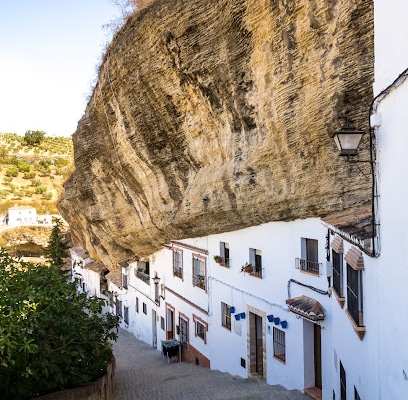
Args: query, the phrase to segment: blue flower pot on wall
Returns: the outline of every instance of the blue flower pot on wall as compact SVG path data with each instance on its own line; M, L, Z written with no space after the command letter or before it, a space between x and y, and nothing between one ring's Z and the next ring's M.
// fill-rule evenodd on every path
M245 319L246 318L246 314L247 313L243 312L240 314L241 318L241 319Z
M241 314L237 314L234 316L237 321L239 321L241 318Z
M268 315L267 318L269 322L273 322L274 318L274 316L272 315Z
M275 325L279 325L280 321L280 319L281 318L278 317L274 318L274 321Z
M231 314L235 313L235 307L230 307L230 312Z
M283 321L280 322L280 323L283 329L286 329L287 327L287 321L285 320Z

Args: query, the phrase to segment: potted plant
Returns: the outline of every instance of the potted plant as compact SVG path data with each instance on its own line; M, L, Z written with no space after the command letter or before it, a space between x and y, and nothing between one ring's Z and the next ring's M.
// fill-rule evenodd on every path
M250 263L246 262L242 267L240 272L244 272L251 273L253 272L253 265Z
M215 255L214 258L215 262L219 264L221 264L223 262L223 258L221 256L217 255Z

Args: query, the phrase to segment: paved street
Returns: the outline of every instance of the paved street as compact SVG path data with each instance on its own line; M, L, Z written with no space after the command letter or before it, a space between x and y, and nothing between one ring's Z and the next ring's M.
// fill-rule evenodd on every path
M279 386L270 386L263 382L257 382L251 379L246 379L194 365L172 361L168 364L162 360L160 352L143 342L138 340L126 331L120 329L118 341L114 345L114 354L116 358L115 389L114 400L198 400L202 399L221 400L311 400L308 396L296 391L288 391Z

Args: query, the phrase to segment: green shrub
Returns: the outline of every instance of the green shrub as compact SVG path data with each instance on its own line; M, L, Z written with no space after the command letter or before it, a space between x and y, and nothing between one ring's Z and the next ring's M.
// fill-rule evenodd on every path
M17 198L21 198L24 197L25 193L24 191L19 190L14 192L14 196L19 197Z
M10 167L6 169L5 173L7 177L17 177L19 172L19 169L16 167Z
M27 162L23 161L19 161L17 165L19 172L29 172L30 170L30 164Z
M45 200L51 200L52 198L52 193L50 192L44 192L42 196Z
M43 186L37 186L35 189L35 194L42 194L46 192L47 191L47 187Z
M94 296L90 297L83 293L77 293L76 288L77 282L71 282L61 272L61 265L56 263L51 257L46 265L36 265L12 259L7 253L0 249L0 294L0 333L2 349L0 356L0 391L2 399L25 400L50 392L79 385L96 380L106 372L106 367L112 356L111 340L116 340L119 317L109 313L102 315L102 308L107 302ZM50 238L50 245L55 242Z
M5 185L6 183L6 185L11 183L13 179L13 177L9 177L5 176L7 177L3 177L3 181Z
M34 171L30 171L32 172L25 172L23 178L26 179L31 179L35 178L36 174Z
M41 185L41 180L37 179L33 179L31 180L31 184L33 187L37 187Z

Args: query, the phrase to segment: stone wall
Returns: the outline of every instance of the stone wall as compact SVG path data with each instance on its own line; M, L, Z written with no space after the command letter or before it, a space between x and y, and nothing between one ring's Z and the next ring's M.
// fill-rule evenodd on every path
M95 382L90 383L77 388L73 388L48 394L40 397L36 397L35 400L113 400L114 381L115 361L113 357L112 363L108 364L107 372L108 373Z

